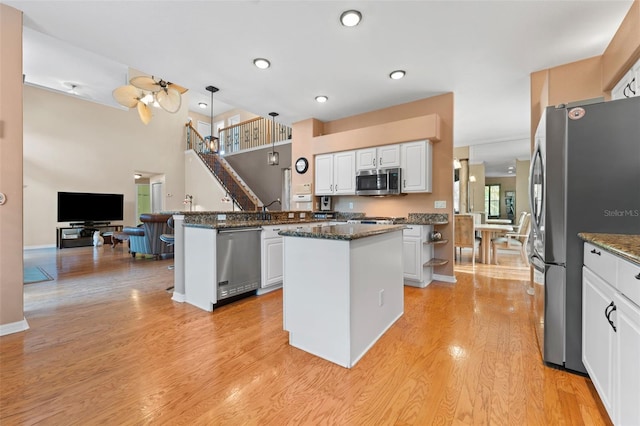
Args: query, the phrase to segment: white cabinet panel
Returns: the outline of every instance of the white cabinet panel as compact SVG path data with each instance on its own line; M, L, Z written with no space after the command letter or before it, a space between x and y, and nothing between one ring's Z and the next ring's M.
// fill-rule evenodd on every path
M401 146L402 190L402 192L432 192L432 180L431 176L432 172L432 149L430 141L419 141L403 144Z
M605 312L609 313L613 308L614 289L585 267L583 271L583 319L582 323L583 339L582 358L586 369L594 384L609 415L613 420L613 373L615 333L611 325L605 316Z
M387 146L377 147L378 168L383 168L400 167L400 145L391 145Z
M263 256L264 262L262 287L267 287L282 283L283 277L283 248L282 237L266 239L263 243Z
M325 154L315 156L315 195L333 195L333 154Z
M617 309L616 314L617 338L615 371L614 376L617 380L615 393L615 410L616 414L615 423L621 425L640 425L640 308L621 295L616 293L615 302Z
M376 168L376 164L377 152L376 148L367 148L367 149L356 150L356 170L367 170Z
M331 154L316 155L315 160L315 195L355 195L355 151L347 151Z

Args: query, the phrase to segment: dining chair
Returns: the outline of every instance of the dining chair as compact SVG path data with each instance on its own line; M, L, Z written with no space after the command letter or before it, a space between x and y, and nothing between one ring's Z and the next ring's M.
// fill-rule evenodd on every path
M504 250L519 251L522 258L526 265L530 265L527 257L526 248L529 237L531 225L531 217L530 213L525 213L521 226L518 231L518 233L512 232L507 233L503 236L492 239L493 258L495 264L498 264L498 250Z
M475 229L474 216L469 214L469 215L460 214L454 216L454 249L459 247L460 259L462 256L462 248L472 248L472 264L475 266L476 248L479 247L480 241L475 234Z

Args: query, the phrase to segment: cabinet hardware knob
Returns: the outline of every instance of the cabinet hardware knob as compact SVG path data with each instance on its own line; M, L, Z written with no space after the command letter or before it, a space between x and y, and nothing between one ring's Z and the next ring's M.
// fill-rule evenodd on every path
M592 249L590 253L595 254L599 256L601 255L601 252L596 250L597 249Z

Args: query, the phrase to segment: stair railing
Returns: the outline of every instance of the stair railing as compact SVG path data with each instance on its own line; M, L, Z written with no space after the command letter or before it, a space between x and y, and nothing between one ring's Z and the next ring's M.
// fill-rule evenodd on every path
M217 147L212 147L193 127L190 121L185 125L186 129L186 145L187 149L193 149L198 155L232 199L243 211L259 210L260 201L238 180L226 162L222 161L215 151Z

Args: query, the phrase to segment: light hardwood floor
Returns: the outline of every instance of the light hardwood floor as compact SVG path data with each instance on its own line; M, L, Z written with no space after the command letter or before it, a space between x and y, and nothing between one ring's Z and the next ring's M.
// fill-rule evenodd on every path
M135 424L282 425L286 424L377 425L475 424L494 425L588 425L611 424L589 379L542 366L531 322L532 299L526 292L528 273L516 256L505 266L477 265L475 271L464 256L456 268L457 284L434 283L425 289L405 287L405 314L352 369L345 369L287 345L288 334L282 330L282 291L249 298L208 313L189 305L173 302L165 290L172 282L171 260L159 261L131 258L123 247L49 249L26 251L25 264L44 267L56 280L25 286L25 315L31 328L26 332L0 337L0 425L36 424Z

